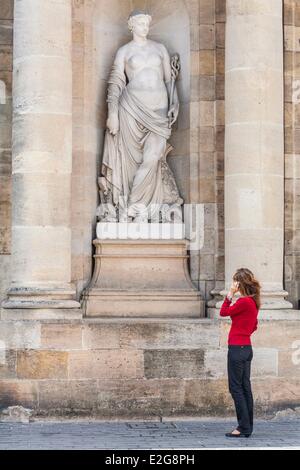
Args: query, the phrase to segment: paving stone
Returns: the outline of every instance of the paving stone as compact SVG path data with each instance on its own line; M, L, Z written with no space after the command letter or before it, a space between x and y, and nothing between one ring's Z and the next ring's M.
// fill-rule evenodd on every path
M255 421L254 434L248 439L234 440L226 438L224 434L234 428L236 424L233 419L214 419L182 420L155 422L147 421L121 422L123 421L109 422L88 420L82 421L36 421L28 424L0 423L0 450L39 449L63 449L67 450L86 449L165 449L238 448L272 447L279 448L300 448L300 416L288 419L272 419Z

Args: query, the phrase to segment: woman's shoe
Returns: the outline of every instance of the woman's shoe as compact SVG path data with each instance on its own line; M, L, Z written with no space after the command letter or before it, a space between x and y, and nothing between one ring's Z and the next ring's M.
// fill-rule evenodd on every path
M248 438L252 435L251 434L247 434L241 433L241 432L237 434L237 433L235 434L231 432L232 433L226 433L225 435L226 437L239 438Z

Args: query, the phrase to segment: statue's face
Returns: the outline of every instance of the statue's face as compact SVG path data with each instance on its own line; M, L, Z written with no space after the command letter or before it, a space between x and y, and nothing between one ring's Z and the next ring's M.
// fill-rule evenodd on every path
M150 17L147 15L138 15L130 18L129 25L130 30L140 37L147 37L148 33L149 33L150 23Z

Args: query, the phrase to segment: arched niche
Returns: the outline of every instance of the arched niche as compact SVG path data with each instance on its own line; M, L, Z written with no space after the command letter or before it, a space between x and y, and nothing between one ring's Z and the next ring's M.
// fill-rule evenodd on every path
M190 49L189 16L184 1L180 0L167 1L151 0L142 2L126 0L99 0L94 3L93 22L93 50L94 56L95 78L98 88L97 92L99 127L104 130L107 112L106 101L107 79L117 50L122 45L130 41L132 37L127 27L127 19L130 12L136 8L146 9L151 15L153 20L151 26L149 38L164 44L171 55L178 51L181 61L181 71L177 85L181 105L179 117L170 141L174 148L168 159L175 176L180 191L185 201L189 201L189 170L188 166L189 144L189 109L190 87Z
M149 37L164 44L171 55L176 52L180 53L181 63L181 70L177 84L180 102L180 112L170 140L174 148L168 158L169 165L173 171L180 192L186 203L191 202L193 190L191 188L198 176L193 174L195 166L191 145L193 131L190 124L190 116L196 104L191 102L191 58L195 51L191 51L192 25L195 21L193 10L193 0L147 0L143 1L125 0L74 0L73 5L73 66L74 109L73 114L73 185L72 212L73 216L72 235L73 240L72 257L72 279L77 286L78 294L89 281L92 270L92 241L95 237L96 211L98 200L97 178L99 174L107 114L106 94L108 77L116 52L120 46L131 40L131 35L127 27L127 19L130 12L136 8L147 9L153 17Z

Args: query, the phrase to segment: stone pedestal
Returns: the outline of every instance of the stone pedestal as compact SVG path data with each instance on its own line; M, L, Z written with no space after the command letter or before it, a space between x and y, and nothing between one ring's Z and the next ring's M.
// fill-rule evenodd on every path
M135 240L123 238L125 239L97 239L93 242L96 248L94 274L90 285L83 294L83 307L86 316L91 317L190 317L195 318L204 316L204 304L199 291L195 288L190 279L188 268L187 241L183 239L141 239Z

